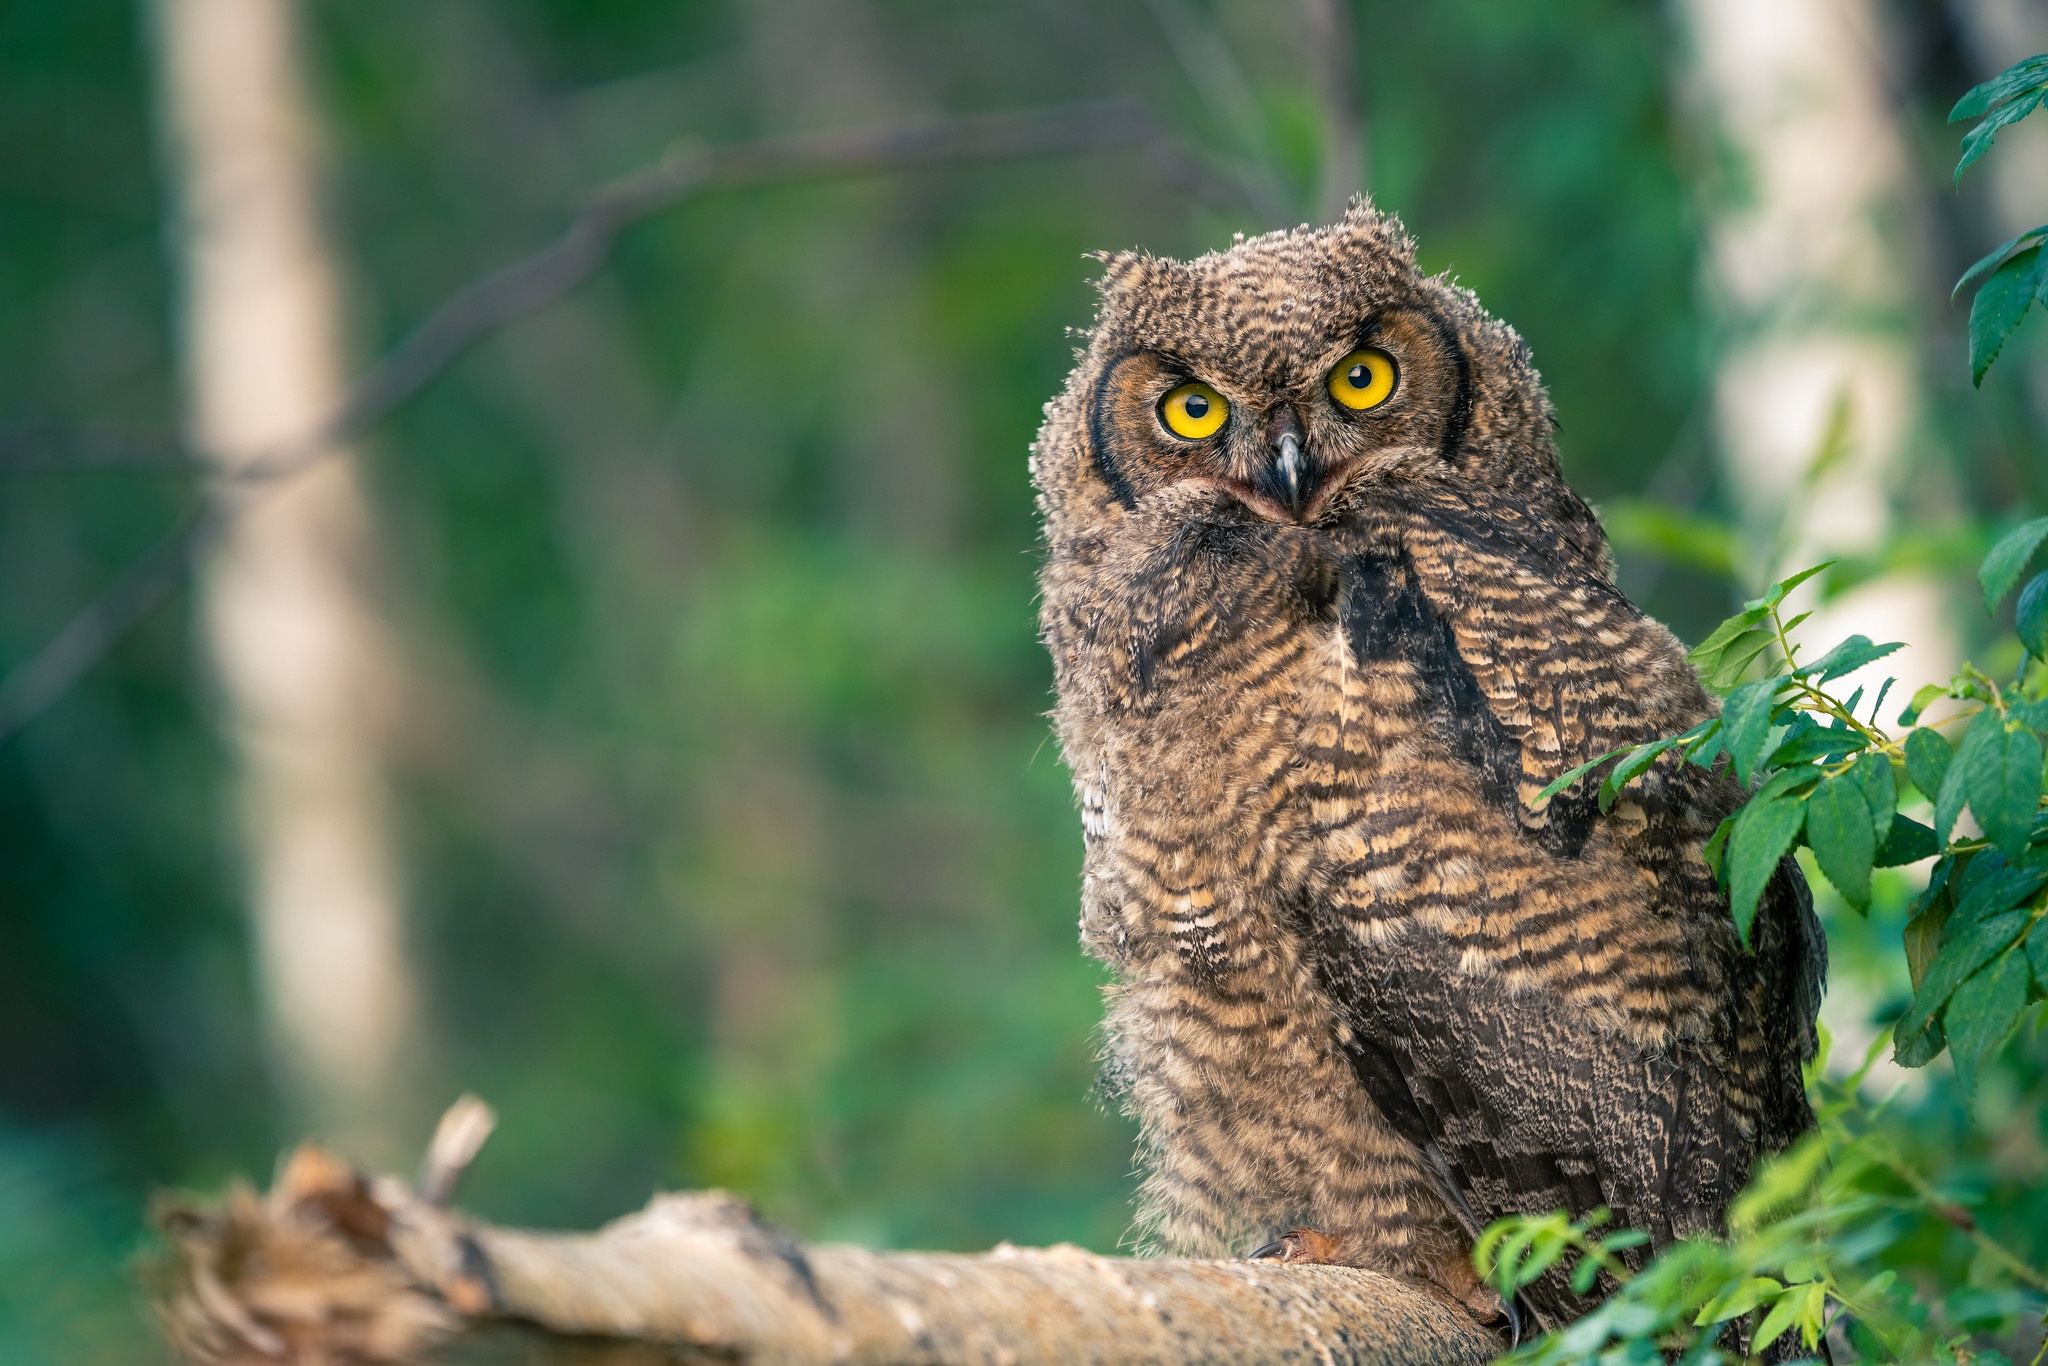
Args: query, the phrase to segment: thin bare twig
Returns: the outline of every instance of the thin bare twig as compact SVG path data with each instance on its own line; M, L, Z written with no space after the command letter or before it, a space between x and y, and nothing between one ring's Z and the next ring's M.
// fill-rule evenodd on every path
M0 427L0 474L58 473L97 469L138 468L186 474L203 467L174 434L157 429L98 426L82 432L64 431L50 425L22 423Z
M253 453L200 452L200 464L211 476L214 494L162 544L81 611L35 656L0 682L0 742L55 702L182 580L207 545L259 500L260 493L362 436L488 334L566 295L600 269L622 231L639 220L706 191L962 163L1065 154L1163 141L1156 123L1134 103L1110 102L964 117L921 127L845 130L780 137L725 148L682 145L654 166L601 187L557 241L454 294L355 381L334 413L309 434Z

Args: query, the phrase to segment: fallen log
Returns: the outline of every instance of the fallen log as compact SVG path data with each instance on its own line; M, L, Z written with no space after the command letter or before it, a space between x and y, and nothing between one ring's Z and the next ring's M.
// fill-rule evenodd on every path
M1473 1366L1497 1354L1505 1344L1455 1305L1415 1283L1353 1268L1240 1261L1157 1260L1100 1256L1070 1245L1031 1250L1003 1245L986 1254L885 1253L844 1246L805 1246L760 1219L744 1201L719 1191L668 1195L593 1233L536 1232L495 1226L449 1209L445 1202L492 1124L488 1108L467 1098L446 1116L416 1182L367 1174L311 1144L289 1156L267 1194L238 1184L216 1201L164 1197L154 1213L168 1247L147 1271L154 1307L169 1343L187 1360L207 1366L367 1366L445 1355L467 1361L836 1363L902 1366L930 1363L1359 1363L1374 1366Z

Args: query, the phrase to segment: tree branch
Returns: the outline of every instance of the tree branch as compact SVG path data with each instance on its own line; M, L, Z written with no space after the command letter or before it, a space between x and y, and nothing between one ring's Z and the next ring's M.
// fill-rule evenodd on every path
M721 148L682 144L655 166L600 187L556 242L456 292L355 381L334 413L313 431L271 449L243 452L199 451L195 467L210 475L215 492L212 507L192 515L166 542L71 619L40 652L0 681L0 742L45 710L179 584L202 550L266 488L306 468L365 433L491 332L566 295L599 269L626 227L701 192L810 179L869 174L957 163L1016 159L1152 143L1168 154L1167 169L1178 178L1196 177L1201 169L1162 137L1153 119L1137 104L1110 102L964 117L922 127L844 130L781 137ZM0 455L21 450L20 463L49 468L53 441L25 431L0 442ZM139 463L132 439L124 439L106 460L79 463ZM184 457L172 446L161 463L175 466Z
M208 1366L398 1362L484 1337L509 1320L526 1326L521 1362L584 1360L600 1343L658 1345L661 1359L803 1364L1309 1362L1412 1366L1478 1366L1504 1345L1460 1310L1415 1284L1349 1267L1109 1258L1068 1246L967 1255L875 1252L851 1247L802 1245L762 1221L744 1202L720 1192L659 1196L643 1210L587 1235L500 1228L456 1213L391 1177L368 1177L311 1145L293 1155L266 1196L238 1185L218 1204L166 1199L155 1216L172 1249L148 1271L160 1324L185 1359ZM471 1100L452 1111L421 1173L429 1189L446 1189L488 1130L488 1112Z

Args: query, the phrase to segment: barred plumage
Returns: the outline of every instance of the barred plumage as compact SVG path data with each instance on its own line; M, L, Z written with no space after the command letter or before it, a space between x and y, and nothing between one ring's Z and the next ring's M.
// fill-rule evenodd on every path
M1266 235L1187 264L1130 253L1108 257L1091 343L1040 431L1031 462L1048 541L1041 628L1056 665L1059 737L1075 776L1086 836L1082 937L1117 973L1108 1009L1109 1075L1142 1127L1147 1166L1138 1225L1153 1247L1226 1256L1298 1229L1287 1252L1422 1276L1484 1310L1467 1258L1476 1231L1503 1213L1608 1207L1661 1242L1715 1225L1756 1159L1810 1125L1798 1067L1809 1054L1825 953L1795 865L1780 869L1745 952L1699 850L1740 796L1728 777L1662 758L1603 816L1584 782L1539 810L1533 797L1563 771L1614 747L1682 730L1713 709L1676 639L1618 593L1599 523L1559 475L1550 406L1520 338L1459 287L1419 273L1400 225L1361 202L1335 227ZM1332 368L1368 350L1391 359L1397 387L1368 411L1334 402ZM1228 407L1215 435L1190 441L1165 426L1164 400L1195 383ZM1527 1300L1545 1324L1568 1320L1586 1304L1553 1277Z

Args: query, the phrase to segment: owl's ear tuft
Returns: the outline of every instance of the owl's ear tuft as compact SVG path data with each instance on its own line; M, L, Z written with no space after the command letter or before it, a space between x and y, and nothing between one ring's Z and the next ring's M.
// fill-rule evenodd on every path
M1141 251L1105 251L1091 254L1094 258L1103 262L1104 270L1095 283L1097 289L1106 296L1126 290L1151 273L1157 259Z
M1353 195L1338 226L1353 233L1372 239L1380 249L1391 255L1409 268L1414 268L1417 245L1398 216L1378 209L1369 194L1362 192Z

